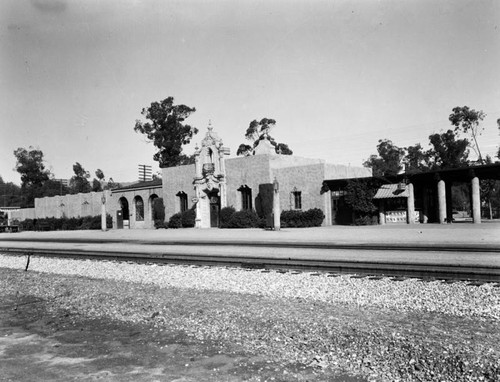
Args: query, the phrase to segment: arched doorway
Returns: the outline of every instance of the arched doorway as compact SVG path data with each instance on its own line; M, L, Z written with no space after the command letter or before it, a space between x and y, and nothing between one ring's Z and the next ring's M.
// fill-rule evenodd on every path
M208 194L210 209L210 227L214 228L219 227L219 223L220 201L219 192L214 190Z
M151 223L151 227L154 227L154 222L157 220L164 220L164 214L165 216L162 200L156 194L152 194L149 198L148 203L149 211L148 216Z
M128 201L125 197L121 197L119 200L120 210L117 211L117 229L121 229L125 227L129 228L130 227L129 220L129 205Z
M144 204L143 200L141 196L136 196L134 199L134 214L135 220L136 222L140 222L144 221Z

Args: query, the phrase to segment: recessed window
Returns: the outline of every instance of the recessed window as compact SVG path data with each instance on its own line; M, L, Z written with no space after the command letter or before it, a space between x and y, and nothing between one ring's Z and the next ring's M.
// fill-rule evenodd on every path
M246 185L239 187L238 191L240 191L241 195L241 202L242 210L252 210L252 189Z
M180 212L184 212L188 210L188 197L186 193L182 191L181 191L176 194L178 196L179 200L179 210Z
M294 209L302 209L301 191L294 190L292 193L294 204Z
M144 221L144 204L143 200L140 196L136 196L135 201L135 220L138 221Z

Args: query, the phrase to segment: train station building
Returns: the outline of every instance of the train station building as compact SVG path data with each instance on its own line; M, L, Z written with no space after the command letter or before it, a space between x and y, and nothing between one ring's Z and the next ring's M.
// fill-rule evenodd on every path
M226 159L230 152L210 125L200 146L195 149L195 164L183 166L164 168L162 173L163 183L163 198L166 216L192 208L196 210L196 227L201 228L217 227L219 222L219 212L222 207L231 206L238 210L255 210L259 216L264 217L272 211L273 197L273 185L276 181L279 185L280 210L307 210L313 208L320 208L325 215L324 225L332 225L330 195L322 191L322 182L327 179L339 179L354 177L371 176L371 170L365 168L330 164L320 159L303 158L291 155L278 155L266 136L260 141L254 155Z
M326 216L322 225L353 224L354 220L352 212L345 203L347 185L352 181L376 180L378 187L373 197L373 202L378 208L374 223L385 224L444 223L453 221L451 190L453 183L464 182L470 185L471 213L473 222L479 223L481 219L480 180L492 179L500 181L500 164L495 164L411 174L405 173L383 178L372 177L371 169L326 163L324 160L277 154L266 136L262 137L255 151L255 155L225 158L231 153L210 125L200 146L195 148L195 164L162 168L162 178L148 182L141 182L108 191L40 198L35 200L35 208L12 211L12 219L55 217L75 217L101 214L103 203L107 214L113 216L113 227L135 229L154 228L153 206L158 198L162 198L167 222L174 214L192 209L196 211L196 228L219 227L219 211L228 205L238 210L255 210L260 217L267 217L272 210L275 188L278 184L280 210L308 210L312 208L320 208Z

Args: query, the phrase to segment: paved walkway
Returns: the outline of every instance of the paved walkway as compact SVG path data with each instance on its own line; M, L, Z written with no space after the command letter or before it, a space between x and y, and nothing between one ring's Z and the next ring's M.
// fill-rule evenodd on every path
M277 231L254 229L178 229L136 230L82 231L24 232L16 233L0 233L0 246L3 241L20 240L80 241L121 242L160 242L169 243L178 241L187 242L208 242L213 243L222 242L279 243L344 244L353 245L358 244L403 245L416 246L443 245L473 247L487 247L500 249L500 221L492 221L477 225L469 223L459 223L443 225L433 224L370 226L337 226L295 229L287 228Z
M119 256L140 254L146 256L175 259L205 257L232 258L236 257L250 261L325 261L330 262L384 264L390 263L411 266L418 264L428 267L451 266L482 268L488 274L495 273L500 281L500 222L491 222L479 225L467 224L433 225L369 226L361 227L339 226L299 229L284 229L280 231L269 231L258 229L171 229L147 230L72 231L0 233L0 252L17 251L54 253L60 251L73 253L77 252L119 254Z

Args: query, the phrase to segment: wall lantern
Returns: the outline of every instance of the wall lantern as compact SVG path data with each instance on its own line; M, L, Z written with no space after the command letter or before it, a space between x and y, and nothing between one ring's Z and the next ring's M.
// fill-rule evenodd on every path
M273 188L275 193L279 192L279 184L275 176L273 183Z

